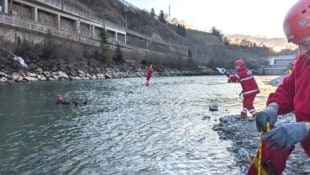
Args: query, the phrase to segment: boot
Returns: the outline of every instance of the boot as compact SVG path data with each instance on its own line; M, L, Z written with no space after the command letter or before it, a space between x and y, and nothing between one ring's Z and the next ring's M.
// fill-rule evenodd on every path
M243 112L240 113L240 118L242 119L246 119L247 117L247 113Z

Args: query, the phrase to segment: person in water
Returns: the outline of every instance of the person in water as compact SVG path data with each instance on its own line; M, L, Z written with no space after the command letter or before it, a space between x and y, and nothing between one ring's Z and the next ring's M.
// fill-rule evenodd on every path
M149 86L149 82L151 77L152 77L153 72L153 68L152 64L150 64L147 69L146 76L146 86Z
M79 104L79 103L75 101L70 101L66 100L64 96L61 94L57 94L56 97L56 104L71 105L75 106L76 108ZM87 103L87 98L83 103L83 105L86 105Z

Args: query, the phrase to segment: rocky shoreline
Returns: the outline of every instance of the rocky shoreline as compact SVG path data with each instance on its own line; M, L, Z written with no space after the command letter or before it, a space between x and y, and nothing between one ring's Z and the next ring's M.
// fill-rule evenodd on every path
M125 62L121 64L112 64L106 65L99 62L93 59L90 59L79 64L75 63L65 63L60 60L51 60L47 61L41 60L30 60L26 61L27 67L24 66L17 61L9 57L4 59L3 56L0 60L1 65L0 68L0 83L28 82L43 81L72 80L87 80L106 79L121 78L144 77L147 65L136 62ZM153 65L154 69L154 73L153 76L176 76L199 75L209 75L216 74L216 71L210 68L199 68L196 66L189 66L185 67L169 65Z
M236 164L239 167L242 174L246 174L247 171L251 163L257 152L258 146L260 139L260 135L257 130L255 125L255 121L250 121L236 118L238 116L225 116L220 119L220 123L214 126L213 129L218 133L220 138L224 140L231 140L233 145L227 149L234 155ZM310 158L306 155L302 149L299 144L297 144L287 163L286 170L285 168L284 174L310 174ZM279 125L283 123L294 122L294 114L288 114L278 118L276 125Z

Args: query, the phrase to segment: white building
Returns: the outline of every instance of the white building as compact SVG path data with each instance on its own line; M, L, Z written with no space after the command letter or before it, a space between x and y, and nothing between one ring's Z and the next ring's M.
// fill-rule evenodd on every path
M274 56L267 58L268 63L269 62L268 66L267 66L262 69L261 70L263 75L282 75L287 74L287 73L289 69L289 65L296 57L296 55L282 55L280 56Z
M282 55L280 56L274 56L267 58L267 59L269 63L269 65L271 65L273 67L287 67L296 57L296 55Z

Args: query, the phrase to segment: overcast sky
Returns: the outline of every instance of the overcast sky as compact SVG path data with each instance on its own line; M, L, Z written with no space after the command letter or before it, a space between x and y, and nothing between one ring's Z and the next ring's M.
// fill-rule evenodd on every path
M157 16L162 9L166 15L169 13L169 5L170 9L171 18L176 18L179 20L183 20L187 23L192 25L194 29L196 29L209 32L213 26L220 30L224 35L235 34L241 34L256 35L270 37L285 37L282 28L283 20L287 11L297 0L125 0L138 8L150 11L153 7Z

